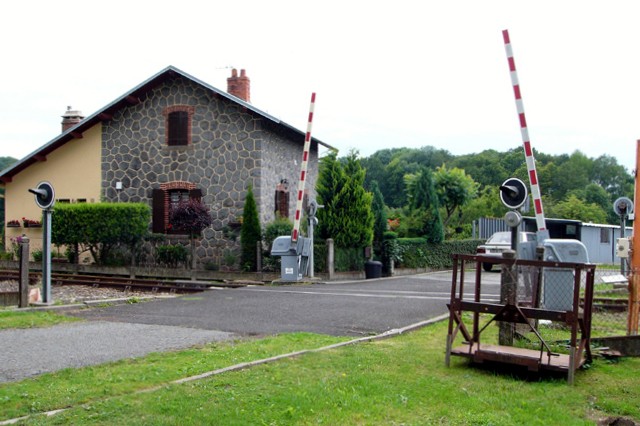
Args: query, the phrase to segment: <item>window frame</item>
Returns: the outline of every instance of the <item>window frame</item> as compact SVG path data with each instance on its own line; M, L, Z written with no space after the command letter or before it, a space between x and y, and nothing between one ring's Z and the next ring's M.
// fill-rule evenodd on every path
M189 182L177 181L162 184L157 188L152 189L152 232L163 234L186 234L186 232L172 230L169 221L169 215L171 203L171 194L178 191L183 192L188 192L190 201L191 199L201 201L203 194L201 189L197 188L195 184Z
M165 118L165 142L167 146L174 147L182 147L191 145L192 141L192 120L195 109L194 107L186 105L174 105L164 109L163 114ZM176 127L184 127L184 128L177 129Z

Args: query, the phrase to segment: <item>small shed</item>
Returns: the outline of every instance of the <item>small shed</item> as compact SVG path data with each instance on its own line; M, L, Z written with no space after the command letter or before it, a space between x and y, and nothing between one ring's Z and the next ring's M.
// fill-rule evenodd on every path
M616 255L616 240L621 237L621 231L620 226L604 224L584 223L583 221L582 228L581 242L587 247L590 262L598 264L615 264L621 260ZM626 226L624 234L625 237L631 237L633 228Z

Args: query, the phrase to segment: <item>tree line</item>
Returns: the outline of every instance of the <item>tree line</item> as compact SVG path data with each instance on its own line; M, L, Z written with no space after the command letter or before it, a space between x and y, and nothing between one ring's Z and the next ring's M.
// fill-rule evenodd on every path
M389 216L406 221L415 220L409 212L414 202L412 184L416 177L428 170L433 174L447 239L468 237L472 221L482 217L502 217L506 211L499 199L499 186L508 178L515 177L522 180L529 186L528 172L523 152L521 147L502 152L487 150L477 153L454 156L447 150L427 146L420 148L396 148L379 150L370 156L359 159L366 172L364 185L370 192L377 187L382 194ZM633 199L634 177L613 156L605 155L592 159L576 149L572 154L552 155L535 152L536 166L546 217L581 220L587 222L617 224L620 220L613 211L613 202L622 195Z

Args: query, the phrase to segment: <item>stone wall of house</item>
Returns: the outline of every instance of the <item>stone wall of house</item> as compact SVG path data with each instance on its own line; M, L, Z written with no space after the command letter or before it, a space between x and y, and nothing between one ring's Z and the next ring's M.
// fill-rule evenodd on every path
M263 140L263 164L264 164L261 205L267 207L262 212L261 223L265 224L275 219L275 192L277 184L284 180L288 181L289 203L289 218L293 221L295 213L298 187L300 175L304 144L304 136L301 135L299 141L284 140L280 138L272 138ZM318 172L318 157L317 144L313 144L315 148L310 151L305 189L305 193L311 198L315 198L315 188Z
M197 248L198 261L202 264L212 262L222 265L232 259L234 254L239 258L239 230L236 223L242 214L247 187L252 184L263 225L274 218L274 191L283 175L295 183L289 188L295 192L303 140L299 143L299 150L294 149L298 143L276 134L265 124L264 119L244 110L232 101L214 94L194 82L178 77L154 89L138 104L120 111L110 121L103 123L102 148L102 184L104 197L107 201L144 202L151 204L153 189L172 182L189 182L202 190L204 203L212 209L213 225L205 230ZM184 146L168 146L165 139L165 109L177 105L193 107L191 144ZM121 182L122 190L116 189L116 182Z

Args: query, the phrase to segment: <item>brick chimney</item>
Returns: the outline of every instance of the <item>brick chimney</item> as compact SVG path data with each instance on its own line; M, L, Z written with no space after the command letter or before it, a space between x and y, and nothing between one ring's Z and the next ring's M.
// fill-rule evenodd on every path
M62 131L63 133L70 128L81 122L85 117L83 116L81 111L77 110L72 110L72 106L67 106L67 110L62 116L63 119L61 123L62 125Z
M250 102L250 79L246 75L245 69L240 69L240 77L237 71L234 67L232 70L232 76L227 79L227 92L245 101L246 102Z

